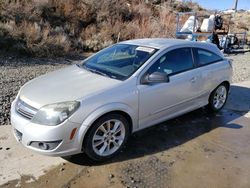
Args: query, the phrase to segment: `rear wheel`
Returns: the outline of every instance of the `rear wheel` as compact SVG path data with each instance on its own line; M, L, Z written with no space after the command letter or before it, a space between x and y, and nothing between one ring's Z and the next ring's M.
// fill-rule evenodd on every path
M209 103L207 107L210 108L208 109L214 112L217 112L223 108L225 104L228 97L228 88L226 84L223 83L217 87L210 95L209 99Z
M127 120L122 115L118 114L109 114L102 117L93 124L85 138L84 147L85 152L89 158L90 157L92 160L99 161L103 161L108 159L112 157L117 154L125 143L128 137L129 131L129 125Z

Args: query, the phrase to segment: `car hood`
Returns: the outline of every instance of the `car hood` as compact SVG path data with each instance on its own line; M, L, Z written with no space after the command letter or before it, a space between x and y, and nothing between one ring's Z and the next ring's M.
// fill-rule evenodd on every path
M21 89L19 93L19 97L25 102L31 106L38 109L47 104L49 104L66 101L71 101L83 98L97 93L101 91L112 87L122 82L121 81L102 76L94 73L92 73L75 65L73 65L41 76L34 79L25 84Z

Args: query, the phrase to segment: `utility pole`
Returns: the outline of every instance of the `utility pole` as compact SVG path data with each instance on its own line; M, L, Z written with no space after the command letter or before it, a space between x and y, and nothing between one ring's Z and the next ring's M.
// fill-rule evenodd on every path
M238 0L235 0L234 5L233 11L234 9L236 13L237 11Z

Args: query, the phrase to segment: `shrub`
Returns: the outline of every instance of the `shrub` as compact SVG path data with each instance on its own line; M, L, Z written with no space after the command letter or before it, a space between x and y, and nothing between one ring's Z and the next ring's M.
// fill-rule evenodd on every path
M43 0L39 1L35 0L8 0L0 1L0 46L1 50L16 51L36 56L61 56L70 53L80 53L83 51L96 51L101 49L114 43L118 40L124 40L136 38L155 37L174 37L175 29L175 14L172 9L174 7L167 1L146 1L141 0L134 1L128 0ZM175 9L179 11L190 11L191 3L182 5L180 4L175 5Z

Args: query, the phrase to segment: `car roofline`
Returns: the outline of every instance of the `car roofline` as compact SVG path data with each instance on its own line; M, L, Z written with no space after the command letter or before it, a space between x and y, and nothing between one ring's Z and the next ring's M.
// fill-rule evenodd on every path
M224 56L215 44L211 43L195 41L191 41L180 39L176 39L158 38L144 38L142 39L136 39L119 42L118 44L126 44L142 46L146 47L153 48L160 50L164 50L173 47L177 47L177 46L181 47L182 45L185 46L200 48L206 49L215 53L222 57L224 57Z

